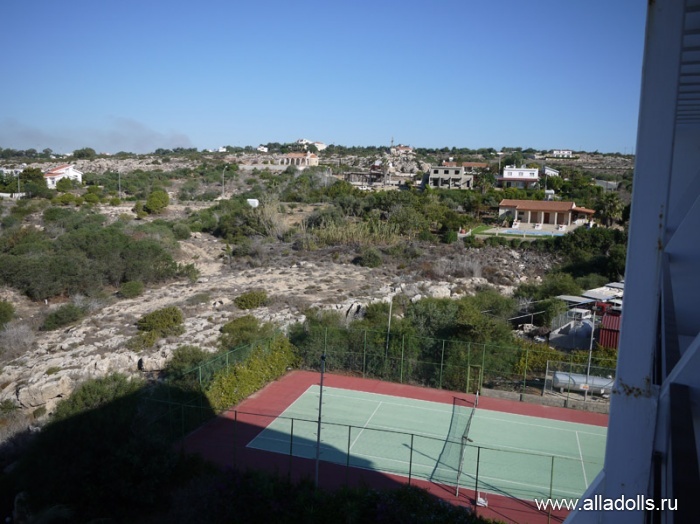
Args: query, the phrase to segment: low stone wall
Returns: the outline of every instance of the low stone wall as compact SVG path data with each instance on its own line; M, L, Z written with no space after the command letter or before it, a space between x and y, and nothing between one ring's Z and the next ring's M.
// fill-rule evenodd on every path
M529 394L523 394L518 392L489 389L482 389L480 395L485 397L524 402L529 403L554 407L560 407L605 414L609 414L609 402L602 402L597 400L591 401L586 401L569 398L570 399L554 396L545 396Z

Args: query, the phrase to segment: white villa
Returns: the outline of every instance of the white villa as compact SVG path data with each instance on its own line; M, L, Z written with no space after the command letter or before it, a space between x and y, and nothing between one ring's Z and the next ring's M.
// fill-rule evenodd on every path
M502 187L507 188L511 187L525 189L534 187L539 181L539 168L529 168L524 165L520 167L512 166L506 166L504 167L502 176L496 178L501 186Z
M551 156L558 158L572 158L573 156L573 151L571 150L552 150Z
M82 184L82 180L83 172L76 169L74 165L65 164L52 169L44 174L47 186L50 189L55 189L57 182L62 179L67 178L80 184Z

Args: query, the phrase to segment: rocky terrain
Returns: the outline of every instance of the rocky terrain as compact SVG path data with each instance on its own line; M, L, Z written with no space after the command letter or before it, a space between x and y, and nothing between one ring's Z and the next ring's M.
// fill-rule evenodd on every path
M260 244L257 259L234 259L231 265L222 254L222 243L208 235L198 233L180 244L179 261L196 264L202 276L195 282L180 281L149 289L140 297L129 300L113 298L94 305L92 313L78 324L53 332L36 332L31 349L20 354L5 352L0 383L0 401L11 401L28 414L47 414L83 380L116 372L137 374L160 371L173 352L180 345L193 344L209 351L216 351L220 327L232 319L250 312L261 320L273 322L282 327L304 319L304 312L313 307L340 311L349 321L363 314L363 307L375 301L385 301L399 294L413 301L423 297L457 297L472 293L480 286L493 286L508 295L519 282L539 278L553 263L546 255L500 248L484 248L465 251L463 245L421 246L422 255L407 266L386 265L374 270L349 263L356 256L352 250L335 248L301 253L284 244ZM185 317L185 334L161 340L153 349L137 353L128 349L125 343L137 333L135 323L143 314L172 305L180 307ZM2 289L0 299L13 301L23 322L36 326L49 310L61 304L32 302L9 289ZM271 299L269 306L250 311L239 311L232 301L241 293L264 288Z

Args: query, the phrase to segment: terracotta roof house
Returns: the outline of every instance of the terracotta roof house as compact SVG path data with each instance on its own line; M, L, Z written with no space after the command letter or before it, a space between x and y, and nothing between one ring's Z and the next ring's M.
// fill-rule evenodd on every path
M289 153L282 156L279 162L280 165L309 166L319 166L319 161L318 156L313 153L308 152L304 153Z
M509 215L515 220L520 222L537 224L570 225L575 222L580 224L589 220L595 211L581 207L577 207L574 202L552 201L522 200L504 199L499 204L499 217L504 217Z
M82 184L82 179L83 173L76 169L74 165L65 164L47 171L44 175L48 189L55 189L58 181L64 178L68 178L71 180L75 181L79 184Z

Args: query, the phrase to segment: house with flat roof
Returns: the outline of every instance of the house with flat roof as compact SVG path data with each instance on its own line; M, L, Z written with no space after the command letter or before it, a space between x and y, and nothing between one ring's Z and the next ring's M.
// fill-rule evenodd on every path
M529 168L524 165L520 167L512 166L505 166L502 175L496 178L500 186L506 188L511 188L509 187L524 189L532 188L536 187L539 181L539 168Z
M473 189L474 175L468 171L465 167L436 166L431 168L428 177L427 185L432 188L453 189Z
M499 203L499 218L505 218L509 216L514 220L519 222L537 224L547 224L568 226L574 224L581 224L590 220L595 211L590 209L576 206L575 202L552 201L524 200L504 199Z

